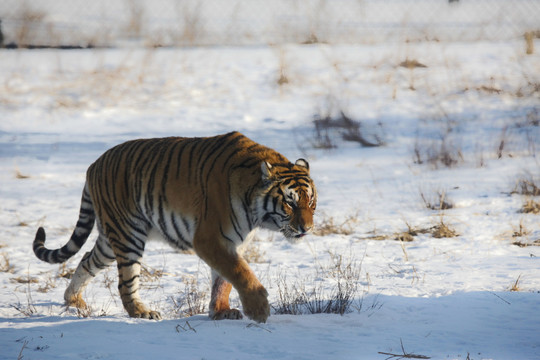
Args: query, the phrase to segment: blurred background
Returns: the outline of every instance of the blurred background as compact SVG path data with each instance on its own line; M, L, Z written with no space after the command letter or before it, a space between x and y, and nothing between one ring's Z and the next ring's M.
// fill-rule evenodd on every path
M218 45L260 45L290 43L370 44L385 41L452 41L507 40L522 37L527 33L534 37L540 35L540 2L527 0L390 0L386 1L366 0L233 0L229 1L215 0L125 0L121 1L51 0L46 1L4 0L0 2L1 44L6 47L112 47L133 44L148 47Z

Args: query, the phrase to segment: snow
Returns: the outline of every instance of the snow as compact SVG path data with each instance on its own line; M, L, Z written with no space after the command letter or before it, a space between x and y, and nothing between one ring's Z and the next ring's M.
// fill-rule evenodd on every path
M36 50L0 51L0 267L9 270L0 272L0 358L51 359L387 359L385 353L422 355L437 359L540 359L540 286L538 246L520 247L511 244L517 240L531 244L540 238L538 215L519 213L527 196L513 193L517 181L531 175L539 183L540 54L525 55L522 39L503 42L433 42L363 45L302 45L152 49ZM172 301L186 290L186 281L194 278L201 290L208 290L209 268L193 255L179 254L164 243L150 242L143 258L150 271L162 271L162 275L143 280L142 298L165 317L159 322L128 318L117 295L115 267L102 272L89 286L84 294L93 311L85 318L63 305L63 293L69 281L56 275L63 269L37 260L30 249L38 225L47 228L47 245L54 248L66 242L76 222L86 169L103 151L120 142L139 137L212 135L237 130L291 158L307 157L319 194L316 222L320 226L331 218L351 230L344 234L312 235L293 245L279 235L261 230L254 245L263 260L251 266L268 290L271 304L278 307L279 278L331 290L334 279L317 273L336 256L354 260L360 273L353 307L347 314L272 315L264 325L247 320L211 322L205 314L181 317ZM313 116L338 116L340 110L361 123L367 137L380 136L383 146L366 149L330 133L336 149L316 149ZM395 234L412 228L425 229L442 222L455 229L459 236L443 239L420 233L410 242L395 241ZM446 145L457 159L452 167L427 161L427 154ZM420 193L432 199L440 191L455 206L445 211L426 209ZM406 59L414 59L428 67L409 69L398 66ZM91 240L67 265L70 270L93 245ZM415 163L415 148L423 155L424 164ZM281 70L289 83L277 85ZM520 226L527 231L520 237L513 236ZM516 282L520 291L509 291ZM233 304L240 304L233 291Z

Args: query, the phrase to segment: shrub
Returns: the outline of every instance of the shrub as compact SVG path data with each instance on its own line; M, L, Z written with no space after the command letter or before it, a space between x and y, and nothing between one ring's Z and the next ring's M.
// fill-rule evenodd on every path
M330 252L330 262L324 266L320 266L313 277L302 277L291 285L288 282L284 275L278 274L277 280L278 294L279 298L277 304L272 304L275 314L290 314L295 315L325 313L342 315L352 311L352 306L358 291L361 272L361 264L351 256L345 258L341 255L336 255ZM335 284L327 289L324 282L320 279L327 279Z

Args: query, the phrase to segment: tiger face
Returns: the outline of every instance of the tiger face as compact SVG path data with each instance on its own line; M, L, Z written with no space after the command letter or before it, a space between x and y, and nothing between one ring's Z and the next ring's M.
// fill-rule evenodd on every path
M299 159L293 164L282 164L272 165L267 162L262 163L263 180L267 186L262 205L264 213L262 220L262 226L271 230L280 231L289 241L293 242L297 241L313 229L313 216L316 208L317 198L317 192L312 180L309 175L309 165L307 161L303 159Z

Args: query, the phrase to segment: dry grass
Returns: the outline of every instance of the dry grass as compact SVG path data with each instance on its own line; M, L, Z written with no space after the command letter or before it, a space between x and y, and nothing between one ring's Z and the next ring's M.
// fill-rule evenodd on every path
M44 284L41 280L40 283L41 284L38 288L37 291L43 293L47 293L48 291L57 287L56 280L54 277L49 276L45 281Z
M71 279L71 278L74 273L76 269L74 268L69 268L68 269L66 261L59 266L56 276L59 278Z
M534 178L531 174L525 174L523 177L517 180L513 190L512 189L511 194L518 194L530 196L540 196L540 188L538 179Z
M410 232L399 232L401 233L396 233L394 236L394 240L400 241L403 242L410 242L414 241L414 235Z
M405 242L412 242L414 239L414 237L419 235L420 234L430 233L432 229L433 228L417 228L412 226L408 223L406 221L406 225L408 229L404 232L396 233L393 238L398 241Z
M32 298L30 286L30 284L28 281L27 285L28 285L26 293L26 304L23 304L19 301L14 305L11 306L25 316L31 316L35 314L37 314L37 310L34 304L34 302Z
M259 244L254 241L252 241L247 247L244 251L242 255L247 262L250 263L264 263L268 261L265 258L266 253L261 251L260 246Z
M519 285L520 277L521 279L521 274L520 274L514 284L510 287L509 291L516 292L520 291Z
M184 288L177 297L170 296L170 299L173 304L173 313L178 316L183 317L187 317L206 312L209 298L209 290L207 286L202 288L199 285L198 277L192 277L184 277L183 280Z
M442 217L441 216L440 222L431 228L431 233L434 238L447 238L456 237L460 235L456 232L456 231L446 224L444 222Z
M37 314L37 310L30 295L28 291L27 296L27 303L22 305L20 301L16 304L11 306L15 309L25 316L29 317L33 315Z
M421 234L429 234L435 238L447 238L456 237L460 235L450 226L444 222L444 219L441 215L439 222L431 227L421 228L412 226L408 223L406 223L408 230L404 232L401 232L394 234L393 239L398 241L405 242L409 242L414 241L414 237L415 237Z
M522 237L526 236L530 234L530 231L524 226L523 221L524 220L521 220L517 228L515 227L514 227L512 235L512 237L516 238L517 237Z
M277 80L277 84L280 86L285 85L289 83L289 78L287 75L287 64L285 55L285 51L282 49L280 49L278 58L279 60L279 75Z
M276 314L290 314L294 315L324 313L338 314L342 315L351 312L354 307L354 299L358 292L361 274L361 262L359 262L352 256L344 256L329 252L330 256L330 262L324 265L320 265L315 274L311 277L302 276L291 285L287 280L285 276L279 273L276 280L278 289L278 302L272 305ZM323 288L325 283L320 279L327 279L335 285L330 289ZM356 309L361 309L361 303L360 306Z
M460 146L451 140L448 134L441 136L439 140L435 140L428 144L421 144L419 140L416 141L413 151L414 153L414 163L419 164L427 164L431 165L433 169L437 169L441 167L452 168L464 161L463 155Z
M21 173L19 169L17 167L15 170L15 178L18 179L27 179L31 178L31 176Z
M434 140L432 135L432 140L423 139L420 135L418 135L413 148L413 159L415 164L428 164L434 169L438 169L441 167L452 168L465 161L461 150L460 139L455 134L456 121L441 107L438 116L430 120L431 123L439 123L441 127L438 135Z
M14 273L14 267L10 262L8 255L6 253L2 253L1 255L0 253L0 272L13 273Z
M421 63L415 59L408 59L407 57L407 59L400 63L399 66L407 68L411 70L417 68L427 68L427 66Z
M39 280L37 278L28 276L24 277L22 276L18 276L20 277L12 278L10 280L11 282L21 284L35 284L39 283Z
M540 246L540 239L537 239L531 243L521 242L523 241L518 241L512 242L512 244L521 247L527 247L536 246Z
M535 33L531 31L530 32L526 32L524 35L526 46L526 54L529 55L530 55L534 53L534 43Z
M539 214L540 212L540 202L538 202L532 199L528 199L530 200L526 200L522 207L523 208L519 211L522 213L526 213Z
M146 264L141 264L140 275L140 279L145 282L151 282L158 281L164 274L163 270L155 269L151 267Z
M448 198L445 191L440 191L442 190L437 191L434 195L428 196L424 194L424 192L420 189L420 195L423 201L426 208L433 210L439 210L439 211L443 210L452 209L454 205Z
M323 214L318 218L322 218L321 222L316 225L312 235L320 236L324 236L336 234L339 235L349 235L354 232L353 225L358 222L357 214L352 215L341 222L337 223L334 217L328 216Z
M530 240L529 236L531 232L523 223L523 218L517 226L512 226L512 230L511 235L512 238L517 239L511 243L516 246L523 247L540 246L540 238L533 241Z

